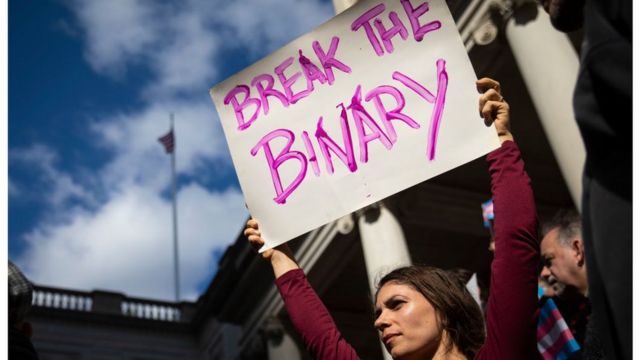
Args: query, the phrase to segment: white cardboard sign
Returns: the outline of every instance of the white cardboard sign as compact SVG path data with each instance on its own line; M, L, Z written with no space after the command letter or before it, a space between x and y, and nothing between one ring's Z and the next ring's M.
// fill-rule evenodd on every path
M348 10L211 89L210 93L218 112L249 211L259 222L268 249L338 218L488 153L499 145L495 129L485 126L478 113L478 94L475 87L476 77L451 15L443 0L408 0L370 1L362 0Z

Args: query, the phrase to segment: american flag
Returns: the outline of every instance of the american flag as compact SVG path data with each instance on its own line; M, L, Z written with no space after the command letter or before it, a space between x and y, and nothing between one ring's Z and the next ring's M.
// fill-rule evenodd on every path
M175 144L174 137L173 129L171 129L167 134L157 139L164 146L166 153L173 153Z
M542 303L539 313L537 331L537 348L543 359L548 360L561 360L568 359L571 354L579 350L580 347L570 330L552 298L541 298Z

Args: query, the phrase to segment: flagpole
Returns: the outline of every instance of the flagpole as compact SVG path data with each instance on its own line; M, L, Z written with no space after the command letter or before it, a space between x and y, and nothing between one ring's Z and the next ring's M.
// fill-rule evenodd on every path
M172 181L172 194L173 202L172 200L173 210L173 234L174 256L174 264L175 298L176 302L180 301L179 272L179 260L178 247L177 224L177 215L176 192L176 180L175 163L176 143L175 145L176 138L174 130L174 114L170 112L171 132L173 133L174 143L174 147L171 153Z

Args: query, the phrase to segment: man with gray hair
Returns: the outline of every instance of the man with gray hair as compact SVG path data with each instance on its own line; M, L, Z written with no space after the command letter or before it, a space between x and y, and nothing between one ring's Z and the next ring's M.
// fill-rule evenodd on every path
M546 280L553 279L564 285L572 286L581 294L586 297L588 294L588 287L587 272L585 256L581 230L581 220L580 216L573 212L561 212L556 215L552 221L544 225L542 231L543 238L540 245L543 264L541 275ZM555 282L551 280L550 283Z
M591 310L590 301L588 300L589 290L585 252L583 242L581 217L574 211L559 211L550 222L544 224L541 233L543 237L540 244L541 250L541 258L543 267L540 275L546 283L552 286L555 291L555 298L559 306L563 308L564 315L574 336L583 349L580 353L575 353L571 359L604 359L603 345L600 340L601 336L595 331Z

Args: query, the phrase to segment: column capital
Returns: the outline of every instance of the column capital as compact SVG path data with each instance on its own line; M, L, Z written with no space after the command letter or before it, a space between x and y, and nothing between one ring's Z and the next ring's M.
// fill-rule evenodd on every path
M350 233L355 227L354 215L358 212L356 211L355 213L351 213L344 216L336 220L336 225L337 231L341 234L346 235Z
M276 316L272 316L265 319L265 320L260 328L260 332L263 336L266 341L271 344L277 345L281 343L284 337L284 328L280 320Z
M463 42L468 52L476 45L487 45L493 42L496 38L504 22L502 19L511 7L511 0L472 0L462 14L456 21Z
M367 223L373 223L379 218L381 214L381 210L384 206L383 201L378 201L367 206L354 212L355 216L358 221L362 218Z
M298 360L302 359L299 347L290 335L287 330L283 325L281 319L276 316L267 317L261 326L260 331L267 347L268 359L285 359Z

